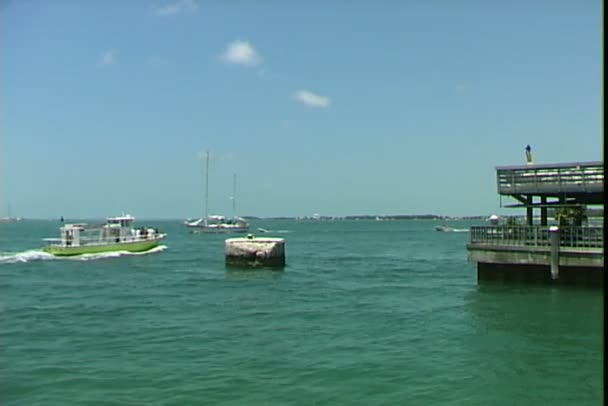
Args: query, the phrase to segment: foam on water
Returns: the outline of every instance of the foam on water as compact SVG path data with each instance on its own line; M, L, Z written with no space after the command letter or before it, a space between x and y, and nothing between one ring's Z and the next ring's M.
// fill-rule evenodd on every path
M90 254L86 254L64 257L53 255L40 250L32 250L16 253L0 253L0 264L23 263L36 261L55 260L69 260L86 261L110 258L115 258L125 256L130 256L145 255L164 251L168 247L164 245L160 245L149 250L141 252L118 251Z
M49 260L56 259L56 257L43 251L39 250L29 250L24 252L14 253L0 253L0 264L21 263L43 260Z
M110 258L115 258L125 256L134 256L145 255L153 253L161 252L168 247L164 245L160 245L149 250L140 252L118 251L90 254L84 254L76 256L66 257L64 259L75 260L79 260L84 261L101 259Z

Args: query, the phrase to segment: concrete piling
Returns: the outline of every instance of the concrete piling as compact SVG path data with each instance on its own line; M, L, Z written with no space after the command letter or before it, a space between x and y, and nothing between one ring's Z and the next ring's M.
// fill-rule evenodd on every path
M260 267L275 267L279 268L285 266L285 243L284 239L271 237L257 238L250 233L246 238L230 238L225 240L225 261L227 266Z

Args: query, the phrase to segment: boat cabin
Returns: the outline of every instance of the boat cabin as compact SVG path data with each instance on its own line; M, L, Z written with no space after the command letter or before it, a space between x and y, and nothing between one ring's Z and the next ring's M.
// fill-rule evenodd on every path
M62 245L67 246L80 246L81 242L81 233L85 228L86 224L67 224L61 228L61 241Z
M101 238L102 240L110 242L121 242L133 238L133 233L132 224L135 219L132 215L125 215L114 217L108 217L102 231Z
M133 216L129 215L122 215L124 216L112 217L108 217L105 222L109 225L113 226L126 227L131 227L132 224L135 219Z

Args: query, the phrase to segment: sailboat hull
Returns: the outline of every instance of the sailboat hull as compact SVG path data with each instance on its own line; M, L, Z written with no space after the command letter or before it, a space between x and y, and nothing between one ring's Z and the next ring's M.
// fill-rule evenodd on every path
M214 225L190 224L186 224L193 232L200 233L244 233L250 230L248 226L237 225L219 224Z

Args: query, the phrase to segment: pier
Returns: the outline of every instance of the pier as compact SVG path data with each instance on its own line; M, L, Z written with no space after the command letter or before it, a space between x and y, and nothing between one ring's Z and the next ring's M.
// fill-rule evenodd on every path
M467 245L469 262L477 262L477 273L478 281L490 280L579 285L597 287L603 287L604 282L603 195L604 167L602 162L580 162L572 163L496 167L498 192L501 197L506 196L518 202L505 207L522 208L526 211L525 224L508 223L471 227L470 241ZM588 206L601 206L602 214L601 222L593 224L587 220L586 211ZM549 210L553 212L553 221L550 225Z

